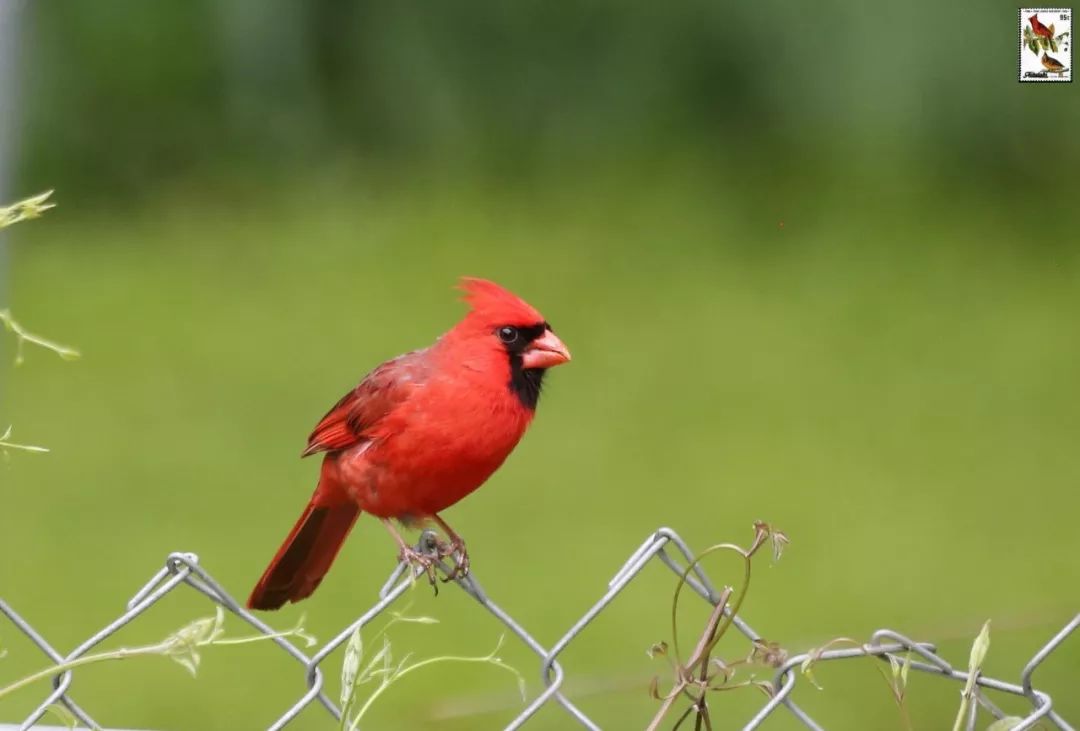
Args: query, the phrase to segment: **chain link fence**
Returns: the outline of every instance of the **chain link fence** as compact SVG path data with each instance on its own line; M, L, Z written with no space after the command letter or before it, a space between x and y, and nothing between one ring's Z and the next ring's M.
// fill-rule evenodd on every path
M414 579L403 564L398 565L379 592L379 601L310 656L240 605L201 565L195 553L172 553L163 566L129 601L125 612L66 655L56 650L31 624L0 598L0 612L58 665L82 657L136 619L170 592L194 590L245 622L295 660L307 690L267 726L272 731L285 728L310 705L322 706L333 719L340 719L340 709L325 691L325 672L337 673L337 668L323 668L324 660L355 633L389 608L408 590ZM544 645L486 594L473 574L455 583L540 658L543 689L505 729L509 730L525 728L530 720L544 705L555 704L564 711L568 725L598 731L601 727L562 692L565 673L557 658L580 634L655 559L681 577L695 558L686 543L673 531L663 527L648 537L630 556L608 584L605 593L551 646ZM910 670L967 683L970 673L956 668L937 654L934 644L918 642L890 629L876 631L864 646L802 654L783 659L772 680L773 693L742 729L758 729L772 714L789 713L807 728L820 730L824 728L791 698L804 662L811 658L815 663L872 656L887 662L904 662L897 655L911 653ZM1031 729L1042 721L1068 731L1075 729L1055 709L1050 695L1034 686L1035 671L1080 625L1079 614L1037 650L1022 671L1018 685L975 672L976 702L971 704L965 728L974 730L978 706L1000 720L1007 715L980 690L987 689L1028 699L1031 710L1009 727L1015 730ZM74 700L72 670L56 674L52 689L20 725L0 725L0 730L42 728L36 725L52 705L60 704L89 729L102 726ZM687 576L687 586L704 601L715 607L721 596L699 564ZM752 643L762 638L741 616L733 616L732 625ZM420 545L432 537L425 532Z

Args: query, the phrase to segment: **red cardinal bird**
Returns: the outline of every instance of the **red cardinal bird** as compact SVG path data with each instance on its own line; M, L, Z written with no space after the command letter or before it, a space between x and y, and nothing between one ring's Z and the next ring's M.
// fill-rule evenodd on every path
M437 515L479 487L503 462L523 436L534 415L546 369L570 361L570 353L536 309L491 281L467 278L461 281L470 312L431 346L399 356L378 366L328 412L311 433L302 457L325 451L318 484L305 510L254 589L247 603L252 609L275 609L310 596L323 578L361 511L380 517L400 547L400 557L430 570L432 559L407 545L390 520L395 519L407 524L431 518L443 528L452 543L444 551L459 555L454 574L468 572L468 560L463 540Z
M1035 35L1047 38L1052 38L1054 34L1052 26L1049 28L1043 25L1038 19L1037 15L1030 16L1029 20L1032 28L1032 30Z

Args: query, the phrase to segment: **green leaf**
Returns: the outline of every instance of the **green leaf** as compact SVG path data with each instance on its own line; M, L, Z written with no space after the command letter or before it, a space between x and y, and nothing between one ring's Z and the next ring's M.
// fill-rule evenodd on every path
M197 677L197 671L201 658L198 652L193 649L185 654L170 654L169 657L187 670L193 677Z
M815 652L811 652L809 656L803 662L800 669L801 673L813 686L819 690L823 690L823 688L817 681L813 674L813 666L817 660L817 655Z
M907 652L902 662L894 655L888 655L893 681L896 688L902 692L906 688L911 662L911 653Z
M972 647L969 660L969 672L974 673L980 671L990 646L990 622L988 619L984 624Z
M75 729L77 725L77 720L73 713L67 708L60 704L55 703L47 707L47 711L57 717L64 726L69 729Z
M969 658L968 677L961 695L961 703L953 727L953 731L961 731L967 718L971 702L975 694L976 682L990 646L990 620L986 620L979 634L973 643Z
M347 645L342 668L341 687L341 696L340 700L344 715L355 693L356 681L363 655L363 642L359 626L352 635Z
M54 203L48 202L48 198L52 195L53 191L51 190L23 200L9 206L0 206L0 229L15 223L40 217L45 211L55 207Z
M190 623L168 637L163 644L163 653L189 671L192 676L196 676L201 660L199 648L215 641L223 634L224 612L221 606L217 604L214 616L201 618Z
M987 727L986 731L1009 731L1022 722L1024 718L1013 716L1009 716L997 720L988 727Z

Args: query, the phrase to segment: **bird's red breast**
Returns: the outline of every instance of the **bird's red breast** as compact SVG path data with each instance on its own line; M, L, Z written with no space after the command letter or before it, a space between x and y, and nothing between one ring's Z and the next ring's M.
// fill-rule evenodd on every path
M430 516L452 505L477 488L501 465L526 431L535 411L545 369L569 360L569 353L538 311L514 295L486 280L466 279L463 285L471 312L430 347L402 355L379 366L329 411L312 432L305 455L326 452L317 498L331 504L348 499L370 514L407 520Z

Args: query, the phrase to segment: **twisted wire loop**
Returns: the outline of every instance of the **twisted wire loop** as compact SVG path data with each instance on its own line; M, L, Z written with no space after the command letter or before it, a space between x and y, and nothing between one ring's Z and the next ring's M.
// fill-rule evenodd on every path
M342 712L324 690L323 662L359 629L364 627L394 604L421 574L400 563L391 573L371 607L310 656L243 607L202 567L196 554L176 552L167 557L164 565L129 599L124 612L64 656L6 602L0 598L0 612L56 665L76 660L122 629L179 586L190 587L265 636L302 667L306 691L267 726L270 731L283 729L312 704L320 705L337 721ZM486 594L473 573L454 582L514 635L540 659L540 676L545 688L504 728L509 731L521 730L542 707L555 703L578 727L598 731L602 728L563 693L564 670L556 659L655 559L681 578L689 565L694 567L686 575L686 587L714 607L721 597L683 539L670 528L659 528L636 549L608 583L605 592L548 648ZM772 696L742 728L746 731L757 729L781 707L808 728L819 731L824 729L791 699L803 665L869 656L890 664L911 653L906 663L910 670L967 683L969 672L956 669L936 653L936 647L888 629L880 629L861 647L813 651L788 657L774 674ZM1036 651L1015 684L976 673L975 698L966 726L974 730L977 706L999 720L1006 714L981 691L987 689L1028 699L1031 710L1011 727L1017 730L1030 729L1044 719L1063 731L1076 731L1054 708L1050 695L1034 686L1033 677L1040 666L1080 625L1080 613ZM87 729L103 728L71 697L73 670L58 671L46 696L18 726L0 723L0 731L39 729L38 722L52 705L61 704ZM753 643L762 637L740 616L731 616L732 626ZM426 531L420 540L421 549L432 538Z

